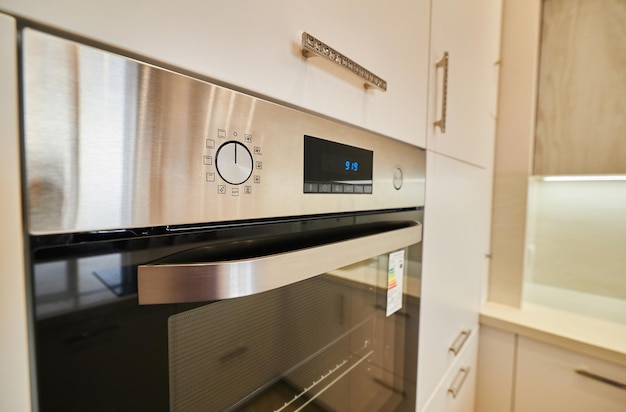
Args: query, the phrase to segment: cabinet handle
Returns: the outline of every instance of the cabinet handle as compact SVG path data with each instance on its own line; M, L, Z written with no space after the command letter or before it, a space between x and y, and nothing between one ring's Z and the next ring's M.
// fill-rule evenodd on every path
M456 398L463 386L470 372L470 366L465 368L461 368L455 377L447 392L451 394L454 399Z
M306 58L316 56L323 57L351 72L365 81L365 88L374 87L383 91L387 91L387 81L379 77L336 50L308 33L302 32L302 55Z
M452 352L456 357L464 345L467 341L471 333L471 330L467 329L469 330L464 330L460 332L460 333L449 348L449 352Z
M444 52L443 58L437 62L435 67L436 69L443 68L443 75L442 105L441 118L434 122L434 127L439 127L442 134L446 132L446 124L447 102L447 94L448 76L449 56L449 52Z
M626 383L621 382L599 375L580 369L573 370L578 374L597 381L616 387L623 390L626 390Z

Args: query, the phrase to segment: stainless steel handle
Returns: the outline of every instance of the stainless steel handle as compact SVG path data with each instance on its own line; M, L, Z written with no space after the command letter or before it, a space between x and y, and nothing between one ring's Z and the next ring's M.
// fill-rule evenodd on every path
M442 105L441 118L434 122L434 127L439 127L442 133L446 133L447 98L448 78L449 57L449 53L445 51L443 57L437 62L435 67L436 69L443 68L443 75Z
M452 352L456 357L464 345L467 341L471 333L470 329L466 330L462 330L449 348L449 352Z
M374 87L383 91L387 91L387 81L386 81L344 55L308 33L302 32L302 55L306 58L313 56L320 56L325 58L340 66L358 76L365 81L365 87Z
M575 370L576 373L591 379L613 386L626 391L626 383L617 381L600 375L598 375L588 371L580 369Z
M451 394L453 398L456 398L460 392L470 372L470 367L461 368L455 377L447 392Z
M288 252L274 254L257 258L215 262L169 263L141 265L138 268L138 298L140 304L159 304L207 301L227 299L250 295L274 289L291 284L382 254L403 248L420 242L422 237L422 225L411 221L411 225L388 231Z

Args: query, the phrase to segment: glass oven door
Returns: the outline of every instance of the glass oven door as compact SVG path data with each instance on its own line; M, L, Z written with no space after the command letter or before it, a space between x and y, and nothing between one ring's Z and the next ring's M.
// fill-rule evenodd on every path
M270 240L272 253L259 255L266 245L230 245L226 258L205 247L183 252L139 268L139 301L145 303L180 303L207 299L220 301L171 316L168 320L170 411L238 410L243 411L381 411L414 410L418 318L419 310L419 244L422 226L403 222L395 229L319 245L301 248L297 241L302 235ZM209 263L201 256L213 256ZM377 232L384 225L374 224ZM359 231L370 229L359 226Z
M415 401L421 260L421 210L388 213L242 225L183 233L134 237L129 231L116 240L84 234L31 238L37 401L39 411L76 410L103 411L321 411L414 411Z

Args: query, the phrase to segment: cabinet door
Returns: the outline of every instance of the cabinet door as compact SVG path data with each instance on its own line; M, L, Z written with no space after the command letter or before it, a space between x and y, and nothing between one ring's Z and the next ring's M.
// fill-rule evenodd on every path
M0 372L0 411L30 411L30 398L27 329L26 296L24 270L24 242L22 230L20 168L18 110L17 52L16 23L12 17L0 13L0 177L0 193L4 194L0 206L0 225L3 229L0 233L0 314L0 364L3 368Z
M61 0L46 6L35 0L0 0L0 8L68 32L206 77L276 100L298 106L421 146L425 145L430 0L419 0L384 3L374 0L356 0L307 2L302 0L230 1L156 0L111 0L102 2ZM309 33L388 82L388 92L364 88L361 79L347 70L322 57L304 58L301 53L301 32Z
M481 283L484 270L484 258L488 247L489 223L488 214L490 199L490 179L487 170L427 151L427 177L423 245L423 259L418 378L418 405L421 407L457 356L462 352L462 342L467 338L466 334L475 335L477 331Z
M626 41L626 1L555 0L543 2L542 29L541 42L534 169L535 174L599 174L626 173L626 123L623 118L626 107Z
M481 324L480 329L478 350L476 396L476 412L504 412L510 410L512 404L515 368L515 354L517 338L515 334Z
M493 157L499 56L501 12L501 0L464 1L440 0L432 2L429 98L429 108L427 140L427 147L431 150L481 166L490 166ZM439 127L435 127L434 122L445 118L445 132ZM448 52L447 71L442 64L436 65Z
M473 336L468 342L467 347L459 358L453 365L449 372L444 378L435 390L434 394L422 411L423 412L474 412L474 403L476 383L476 371L477 348L478 336Z
M515 396L514 412L533 412L540 411L563 412L585 412L589 411L622 412L626 411L626 389L619 387L576 373L575 370L583 370L626 385L626 368L553 346L519 336L517 359L517 373L514 392Z

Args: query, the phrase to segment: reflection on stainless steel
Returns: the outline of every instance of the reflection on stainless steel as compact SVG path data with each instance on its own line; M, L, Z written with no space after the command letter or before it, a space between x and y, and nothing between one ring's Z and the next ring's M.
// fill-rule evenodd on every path
M250 295L274 289L301 281L326 272L395 250L419 243L422 235L422 226L415 221L414 225L400 229L291 252L244 260L221 262L190 262L171 264L161 264L141 265L138 269L138 296L140 304L178 303L227 299Z
M29 231L33 234L61 233L288 216L362 210L376 210L423 205L424 150L370 132L265 101L203 81L31 29L23 31L26 172L29 207ZM374 195L344 196L335 208L324 194L303 194L303 138L307 134L374 151ZM228 141L241 142L253 154L255 168L250 179L238 186L222 180L215 167L215 157L220 145ZM393 188L395 166L401 166L404 178L401 190Z

